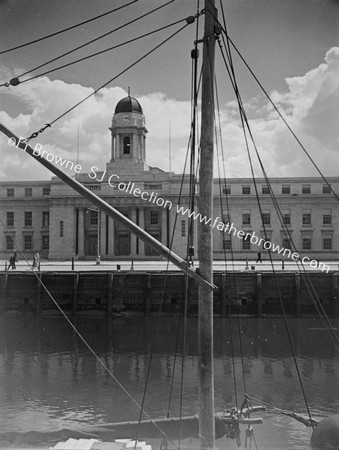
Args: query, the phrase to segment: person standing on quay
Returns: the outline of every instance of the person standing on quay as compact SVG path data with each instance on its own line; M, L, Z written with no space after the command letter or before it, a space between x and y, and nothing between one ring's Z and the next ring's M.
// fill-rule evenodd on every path
M260 249L257 253L257 258L256 263L258 263L258 262L262 263L261 253Z
M16 258L17 255L15 251L14 250L13 256L12 254L9 260L9 270L11 267L13 271L14 270L16 269L17 256Z

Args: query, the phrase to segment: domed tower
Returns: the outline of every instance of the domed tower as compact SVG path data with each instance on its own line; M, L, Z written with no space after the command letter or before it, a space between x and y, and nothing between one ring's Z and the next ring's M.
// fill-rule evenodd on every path
M112 136L111 159L109 164L110 168L116 170L118 165L119 170L124 172L130 170L150 170L146 163L145 145L147 129L145 127L145 119L141 105L135 98L129 95L119 101L116 106L112 121L112 127L110 128Z

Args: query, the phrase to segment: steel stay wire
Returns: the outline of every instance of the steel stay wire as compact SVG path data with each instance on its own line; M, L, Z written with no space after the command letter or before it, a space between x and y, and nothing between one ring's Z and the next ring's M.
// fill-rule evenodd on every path
M175 25L188 20L188 16L187 18L176 21L170 24L154 30L139 36L116 45L97 52L91 54L70 62L57 67L38 74L25 79L21 81L19 79L19 85L35 79L39 78L48 74L65 68L83 61L87 60L91 58L116 49L151 35ZM34 68L14 78L17 79L32 72L38 68ZM0 87L9 85L11 83L3 83Z
M320 301L311 281L309 276L305 268L303 263L301 261L301 265L303 269L302 276L306 283L307 289L315 307L320 317L323 322L325 327L329 333L330 337L338 352L339 352L339 339L336 334L331 324L323 306ZM292 236L286 224L284 223L283 216L274 193L270 182L265 170L263 166L257 149L255 143L254 146L264 177L266 183L270 191L270 195L274 205L281 225L285 234L289 237L290 241L293 245L295 251L297 251L296 247L293 240ZM325 317L328 324L326 324L320 312L319 307ZM249 131L252 141L254 141L251 131ZM300 271L299 262L297 260L296 263ZM248 128L249 127L246 117L245 119ZM267 240L267 236L265 233L265 240ZM227 68L229 75L230 77L229 69ZM242 105L242 102L240 97L240 101ZM313 290L312 294L311 288ZM225 58L224 60L226 65ZM254 180L254 184L256 183Z
M167 42L187 27L190 24L185 24L185 25L168 37L163 41L159 44L154 47L149 51L115 76L96 89L90 94L74 105L56 118L52 122L48 123L42 128L36 132L32 133L33 134L26 139L26 143L33 138L35 138L41 133L48 127L50 127L59 120L70 112L75 109L81 104L87 100L120 76L125 73L140 62Z
M226 26L223 26L218 20L217 16L213 16L221 28L221 31L225 34L227 39L231 44L255 80L279 116L283 121L290 132L309 159L334 196L339 202L339 197L332 188L325 176L318 167L313 159L309 154L304 146L300 140L296 135L292 128L288 123L272 100L269 95L252 70L249 65L241 54L232 40L229 36L226 30ZM223 5L221 0L220 1L223 17L225 24L225 19Z
M129 6L134 3L135 3L141 0L134 0L130 2L114 9L79 23L58 31L34 40L14 47L4 50L0 51L0 55L19 49L47 39L63 33L65 32L76 28L87 23L89 23L103 17Z
M246 116L241 99L236 80L232 62L231 55L229 54L230 62L230 68L232 75L232 79L234 80L235 92L239 107L239 111L244 135L248 157L249 161L257 199L260 214L261 218L263 217L256 181L254 176L254 172L252 160L249 149L245 127L245 122L248 129L253 143L255 148L256 149ZM303 394L305 405L309 416L311 422L312 418L307 399L295 353L294 348L287 321L284 304L283 303L279 285L277 280L276 273L273 262L272 257L270 249L268 252L274 277L276 287L279 298L284 320L287 335L295 366L301 390ZM267 241L267 233L265 224L263 220L262 220L262 224L264 229L265 240ZM258 152L257 155L259 157Z
M20 75L23 76L31 72L41 68L68 55L97 41L115 32L120 30L125 27L134 23L160 9L175 1L176 0L171 0L166 3L126 23L89 41L50 60ZM20 84L17 76L8 83L4 86L14 85L13 86ZM11 81L15 81L15 84L12 84Z
M136 440L137 442L139 431L139 426L142 418L143 408L146 397L148 383L153 356L157 340L163 302L167 284L168 274L169 260L167 260L166 275L157 317L156 329L154 335L155 337L152 344L150 358L147 371L145 386L140 412L139 421L136 434ZM181 445L181 429L183 389L183 382L184 366L186 347L187 314L188 283L188 274L186 269L185 276L185 290L184 313L183 340L181 375L180 409L179 434L179 450ZM180 201L183 187L184 177L190 145L194 131L194 124L192 120L191 131L188 144L187 149L183 173L181 179L181 184L179 194L178 202ZM177 338L175 354L175 360L173 366L173 375L170 391L169 405L168 407L167 416L169 416L170 406L172 394L173 382L175 367L175 363L177 355L177 346L180 327L180 320L179 322L177 332ZM177 222L177 214L175 217L170 245L170 249L172 250Z
M21 248L16 240L0 217L0 222L8 235L10 235L13 242L24 259L37 279L39 283L43 288L58 310L68 323L76 334L95 358L98 362L103 368L112 378L120 388L137 407L141 409L140 405L117 378L105 363L101 359L72 322L67 315L63 310L50 292L47 287L37 273L30 264ZM143 410L143 413L161 433L168 440L177 448L174 442L169 439L166 434L148 414L147 412ZM109 426L110 424L105 425Z

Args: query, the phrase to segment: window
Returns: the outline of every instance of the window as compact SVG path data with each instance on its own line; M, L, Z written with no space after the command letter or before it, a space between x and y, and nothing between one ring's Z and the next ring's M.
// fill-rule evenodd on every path
M283 238L282 244L284 248L289 249L291 249L291 242L289 238Z
M145 189L156 190L161 190L162 188L162 184L147 184L145 183L144 185Z
M6 223L8 227L13 227L14 225L14 212L10 211L7 211L7 219Z
M230 195L231 193L231 185L224 185L223 188L223 193L227 195Z
M331 209L324 209L323 212L323 225L331 225L332 223L332 213Z
M32 235L24 235L24 250L32 250Z
M59 233L60 237L63 237L64 235L64 222L62 221L60 221L59 228Z
M284 224L289 225L291 224L291 219L290 210L282 210L282 214L283 222Z
M223 223L226 224L231 222L231 216L230 211L226 210L224 211L223 212Z
M251 248L250 235L249 237L248 233L244 236L243 237L243 246L242 244L243 250L250 250Z
M49 235L43 235L42 238L42 250L49 250Z
M283 186L282 184L282 194L290 194L290 185L288 185L284 184Z
M130 154L131 145L130 138L129 136L125 136L123 140L123 154Z
M323 186L322 190L323 194L330 194L331 192L331 185L323 185Z
M311 185L309 184L302 184L302 194L311 194Z
M326 250L331 250L332 248L332 235L330 234L324 234L323 237L323 249Z
M186 224L185 220L182 220L181 223L181 236L184 237L186 236Z
M32 197L32 188L28 187L26 187L25 190L25 197Z
M231 250L231 238L230 236L223 238L223 250Z
M92 191L100 191L101 189L101 184L84 184L84 186L88 189Z
M271 219L270 210L263 210L262 215L262 223L265 225L270 225L271 223Z
M7 197L14 197L14 188L7 188Z
M311 250L311 238L309 237L303 237L302 242L302 246L303 250Z
M43 187L43 196L49 196L50 194L50 187Z
M32 226L32 212L30 211L25 211L24 216L24 225L27 227Z
M251 194L251 187L248 185L243 185L242 188L242 194L245 195Z
M150 213L150 224L153 225L158 225L159 221L159 215L158 211L154 210L151 210Z
M90 225L94 226L97 225L98 225L98 211L96 210L89 210L90 214Z
M311 210L303 210L302 223L304 225L310 225L311 223Z
M6 235L6 249L8 250L12 250L14 249L14 245L13 241L12 236L8 235Z
M242 224L245 225L250 225L251 223L251 217L250 210L243 210L243 219Z
M262 194L269 194L270 192L270 190L268 186L264 185L262 187Z
M48 227L49 225L49 211L43 211L42 214L42 227Z

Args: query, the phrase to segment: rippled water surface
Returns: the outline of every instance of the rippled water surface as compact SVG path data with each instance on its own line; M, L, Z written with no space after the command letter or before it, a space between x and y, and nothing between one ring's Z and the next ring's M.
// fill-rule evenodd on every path
M132 317L99 318L95 317L78 318L74 324L117 380L104 369L64 319L56 317L7 316L0 318L0 433L38 431L51 432L63 429L84 430L93 425L139 419L139 412L132 399L142 403L152 346L155 342L144 407L152 418L166 417L169 406L179 318L162 318L156 335L156 318ZM279 318L251 319L240 319L241 346L240 346L237 320L215 319L214 327L215 347L215 408L221 411L243 401L245 387L248 394L275 407L293 411L306 416L307 414L283 320ZM302 381L310 408L316 419L339 411L339 358L322 321L314 319L289 319L288 324ZM305 426L291 418L269 412L255 414L264 418L264 424L255 426L256 443L260 449L307 449L311 433ZM197 319L189 318L187 328L187 343L184 361L183 415L195 414L198 410L197 387ZM170 407L172 417L179 415L181 370L182 366L182 326L181 322ZM219 448L237 448L234 441L223 439L216 441ZM339 322L332 321L332 326L337 327ZM242 427L242 439L244 442L244 427ZM117 381L127 390L127 395ZM233 330L233 341L229 329ZM190 445L197 445L193 440Z

